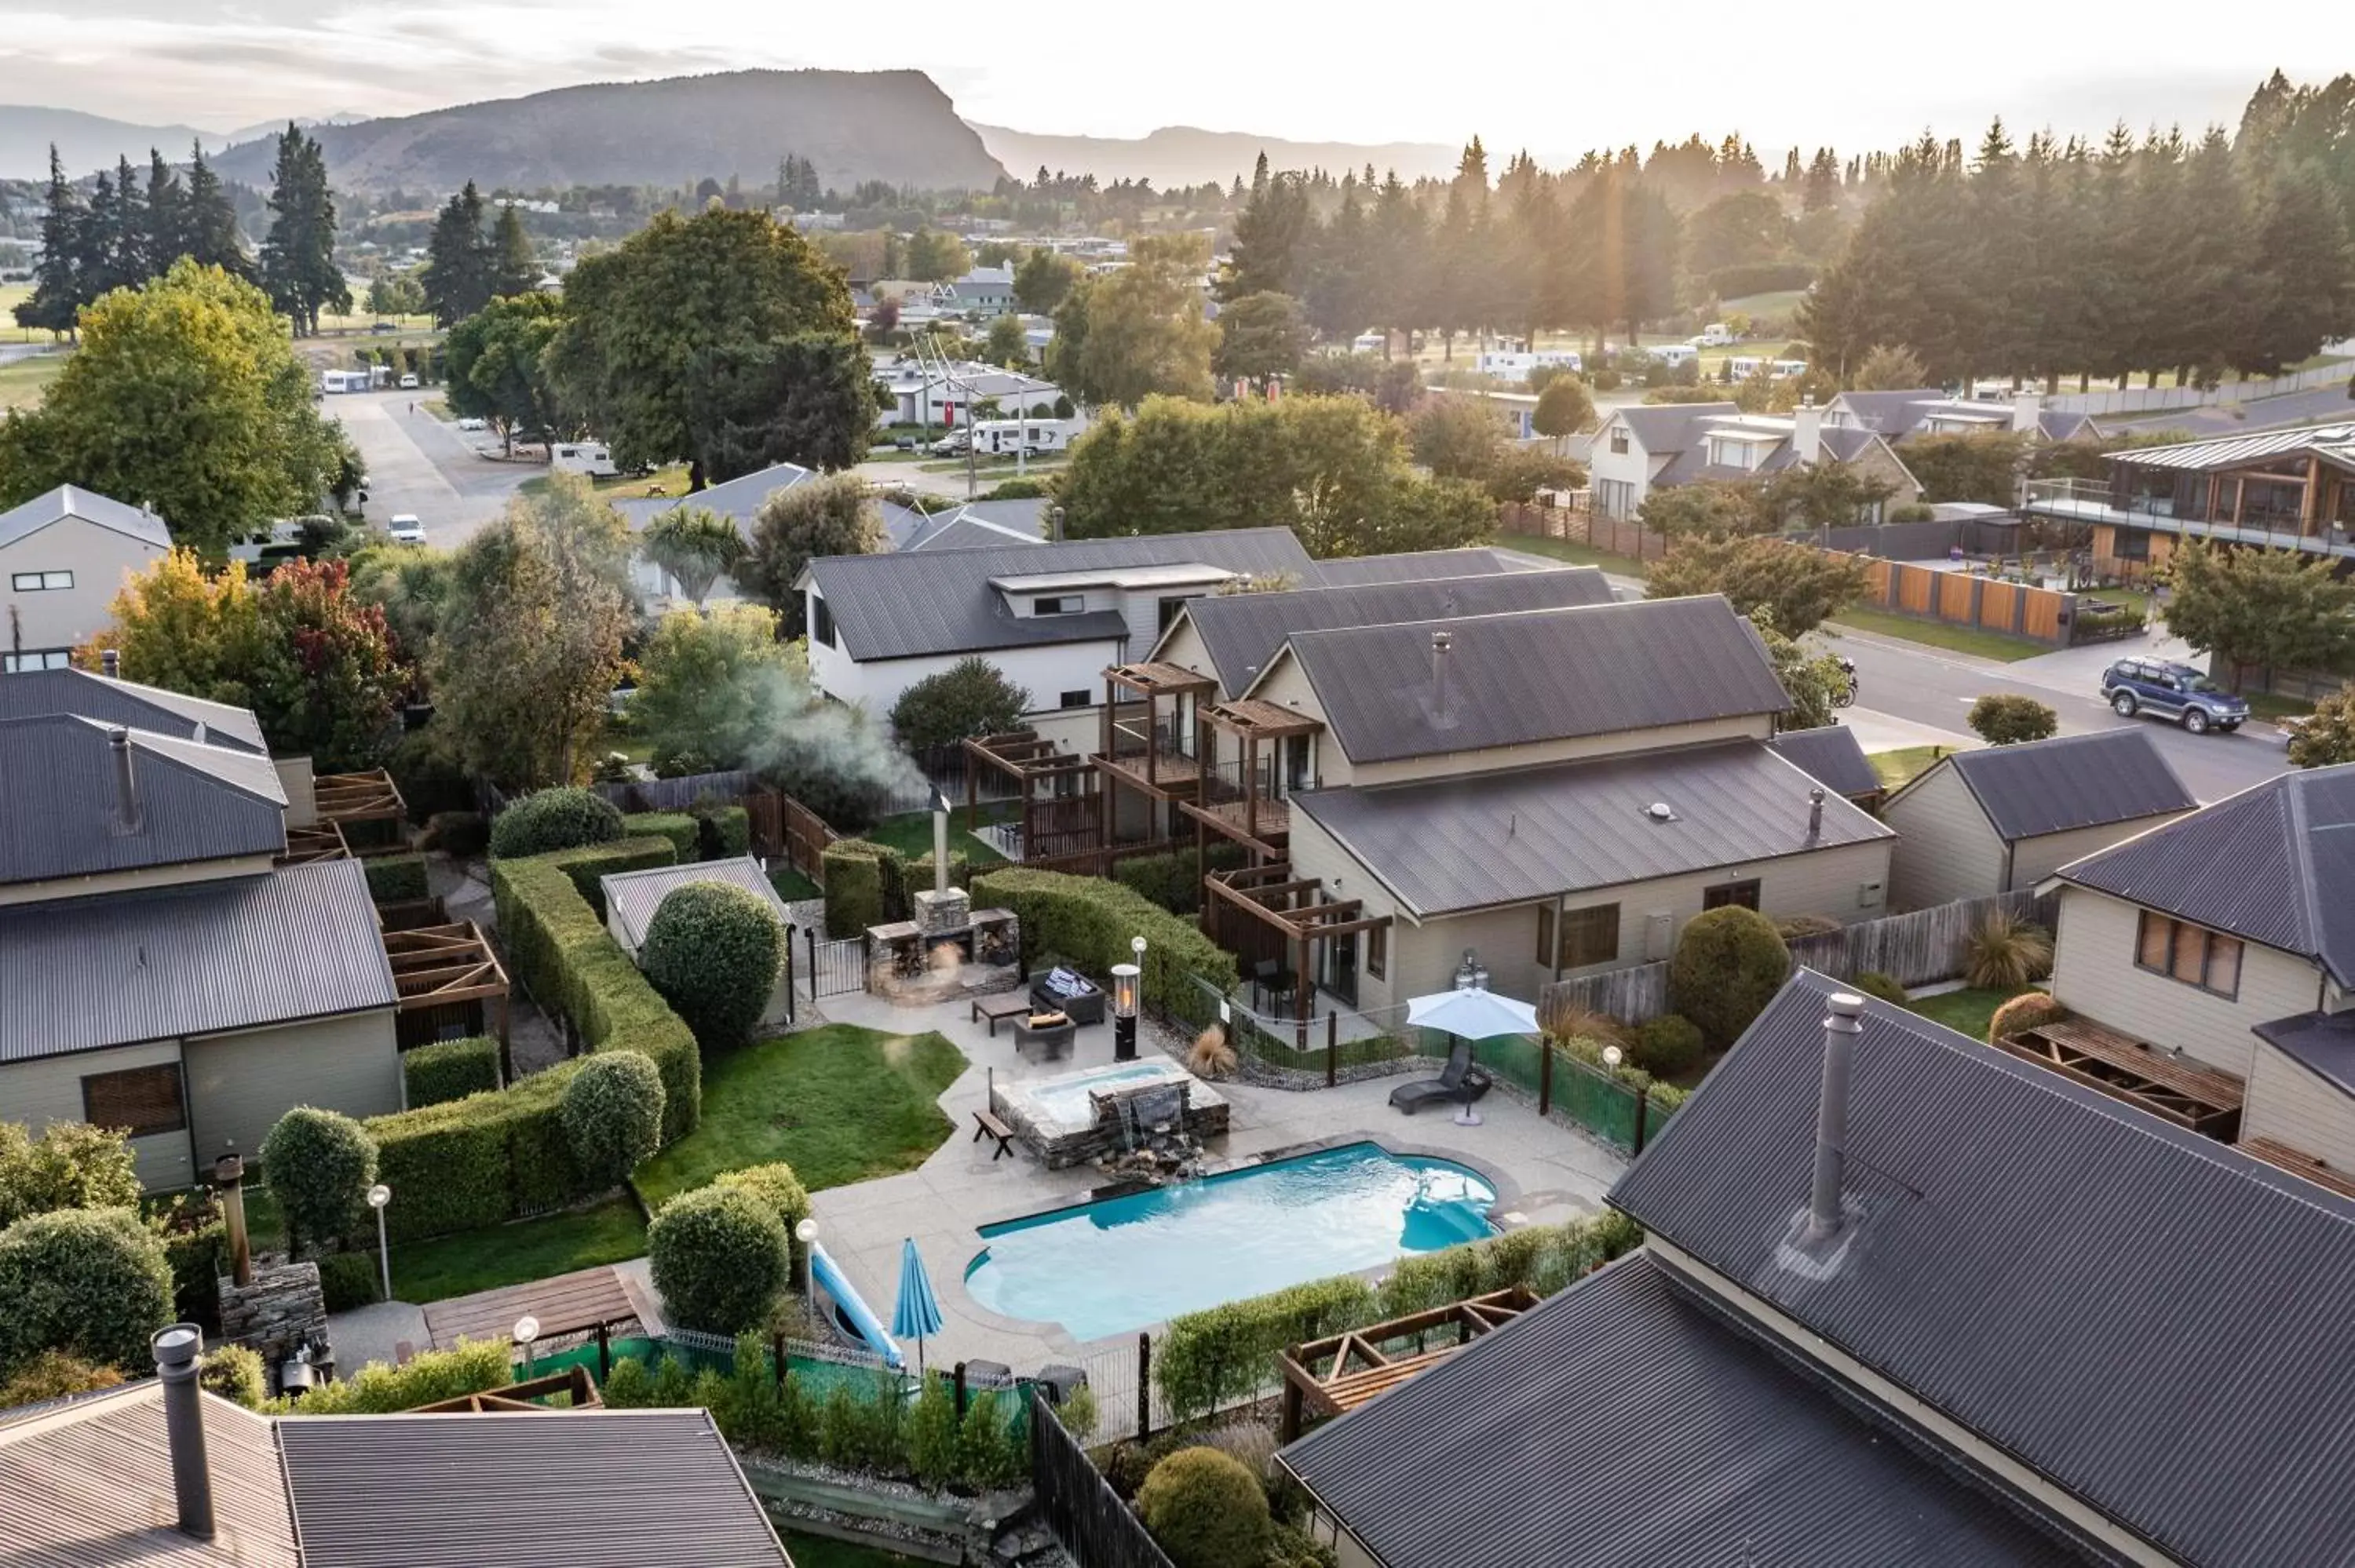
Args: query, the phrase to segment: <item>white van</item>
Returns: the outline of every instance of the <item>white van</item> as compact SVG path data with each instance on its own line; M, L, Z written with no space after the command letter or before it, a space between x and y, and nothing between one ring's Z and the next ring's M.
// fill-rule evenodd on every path
M1072 419L984 420L970 427L975 450L983 454L1010 455L1022 449L1034 455L1064 451L1085 428L1083 420Z
M1703 347L1714 347L1730 345L1738 341L1736 336L1724 323L1712 323L1705 325L1700 336L1694 341Z
M370 372L367 370L349 371L330 369L321 372L320 385L323 393L335 394L364 391L369 389L371 378Z
M551 447L551 467L554 471L598 477L616 477L620 471L605 444L594 441L559 442Z

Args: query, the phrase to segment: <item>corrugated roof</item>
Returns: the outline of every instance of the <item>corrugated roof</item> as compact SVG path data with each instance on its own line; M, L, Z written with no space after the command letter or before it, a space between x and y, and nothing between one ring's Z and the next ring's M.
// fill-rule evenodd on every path
M2062 868L2057 876L2190 921L2315 960L2343 988L2355 981L2355 763L2283 774Z
M1212 595L1188 600L1185 612L1200 634L1225 698L1235 698L1263 670L1293 632L1614 602L1608 581L1597 567L1568 567L1557 570L1488 573L1471 577L1398 581L1249 594Z
M2355 1296L2355 1202L1892 1005L1868 1000L1849 1105L1845 1198L1861 1217L1828 1269L1785 1266L1783 1241L1807 1200L1818 1106L1825 1000L1838 982L1802 969L1617 1184L1610 1198L1651 1233L1793 1318L1804 1328L2186 1563L2210 1568L2324 1568L2354 1563L2355 1337L2346 1332L2344 1304Z
M1853 416L1863 429L1871 430L1893 442L1920 425L1927 406L1945 398L1943 387L1842 392L1827 407L1840 409Z
M634 948L643 943L645 931L665 897L679 887L700 883L719 883L739 887L762 899L774 911L781 925L790 924L791 914L754 859L749 855L608 874L601 879L609 915L619 921L628 945Z
M1756 630L1718 595L1295 633L1289 650L1308 675L1335 738L1353 763L1366 763L1783 712L1790 705ZM1433 634L1444 630L1451 640L1444 699L1435 687Z
M2335 1013L2309 1012L2255 1025L2254 1033L2346 1094L2355 1097L2355 1010Z
M201 725L208 745L261 755L268 749L252 711L155 687L69 669L24 672L0 683L0 720L66 714L185 739L193 737Z
M0 514L0 547L5 547L69 517L121 534L159 549L169 549L173 541L164 519L155 514L77 486L62 485Z
M635 534L664 514L687 506L704 508L732 519L749 542L753 522L762 505L773 494L814 478L813 471L794 463L777 463L706 489L676 497L623 499L613 503Z
M2086 1563L2007 1506L1697 1299L1651 1255L1639 1252L1591 1277L1352 1414L1320 1427L1284 1450L1282 1460L1391 1568L1733 1568L1771 1563L1796 1568L2019 1568Z
M1327 558L1314 561L1301 575L1302 587L1343 587L1516 572L1527 569L1487 546L1406 552L1383 555Z
M2145 726L2125 726L2030 742L1957 751L1935 765L1954 768L2001 838L2010 841L2192 810L2200 804L2169 766Z
M1853 730L1836 725L1778 733L1768 744L1777 753L1834 793L1851 800L1881 793L1884 787L1867 758Z
M222 858L280 853L285 850L284 792L268 758L133 730L128 732L142 825L133 832L116 832L117 775L109 727L84 717L59 715L0 721L0 885L28 883Z
M707 1411L602 1410L568 1414L287 1417L277 1427L306 1568L783 1568L789 1561Z
M99 1047L248 1028L311 1017L390 1007L398 1000L360 862L342 860L284 866L266 874L191 883L161 889L0 907L0 1062L24 1061Z
M1625 422L1646 454L1654 458L1682 450L1698 442L1700 427L1706 419L1740 415L1739 406L1730 399L1702 403L1629 406L1615 409L1611 417Z
M2205 471L2229 469L2279 455L2325 448L2343 450L2355 444L2355 423L2250 432L2171 445L2132 449L2112 454L2112 461L2130 467Z
M1269 528L1098 539L1037 545L1007 544L975 549L931 549L876 555L822 557L807 568L829 608L845 652L860 662L1124 636L1126 623L1114 612L1050 618L1016 618L989 582L996 576L1199 562L1238 572L1305 574L1311 563L1290 529Z
M1815 780L1755 741L1671 749L1394 787L1337 789L1296 794L1293 806L1315 820L1419 916L1553 897L1895 836L1890 829L1837 795L1825 800L1821 836L1807 833ZM1646 809L1657 802L1671 808L1670 821L1655 820Z

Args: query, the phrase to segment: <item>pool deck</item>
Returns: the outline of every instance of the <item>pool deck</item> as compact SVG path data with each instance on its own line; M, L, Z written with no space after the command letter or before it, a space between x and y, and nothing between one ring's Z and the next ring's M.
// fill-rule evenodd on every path
M1111 1023L1080 1028L1072 1055L1049 1064L1018 1059L1010 1028L992 1039L963 1002L911 1009L863 994L825 999L826 1018L896 1033L935 1030L957 1045L971 1065L938 1100L956 1128L949 1140L913 1171L812 1194L823 1244L868 1304L888 1323L896 1295L902 1238L914 1237L940 1298L944 1328L926 1342L928 1363L993 1360L1024 1373L1081 1355L1082 1346L1055 1324L1004 1318L978 1307L964 1289L964 1269L982 1247L977 1227L1085 1201L1104 1178L1090 1166L1050 1172L1021 1152L993 1160L994 1142L974 1142L975 1113L983 1107L992 1069L1002 1086L1112 1064ZM1612 1150L1538 1117L1534 1108L1492 1093L1478 1104L1484 1125L1459 1128L1444 1107L1404 1117L1386 1104L1399 1076L1301 1093L1229 1081L1217 1085L1232 1107L1230 1132L1209 1148L1213 1171L1254 1163L1267 1156L1370 1139L1397 1153L1455 1159L1482 1172L1499 1192L1498 1216L1505 1224L1557 1223L1595 1212L1626 1162Z

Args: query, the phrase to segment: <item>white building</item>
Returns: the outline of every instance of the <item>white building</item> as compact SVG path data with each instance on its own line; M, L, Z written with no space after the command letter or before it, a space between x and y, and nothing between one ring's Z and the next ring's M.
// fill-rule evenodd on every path
M150 509L130 506L87 490L61 486L0 514L0 673L67 667L71 652L111 625L110 604L129 576L142 571L173 547L165 522Z

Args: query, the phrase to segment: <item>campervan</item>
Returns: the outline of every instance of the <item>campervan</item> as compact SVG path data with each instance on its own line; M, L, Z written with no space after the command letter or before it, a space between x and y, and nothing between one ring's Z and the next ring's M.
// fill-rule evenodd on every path
M1067 450L1071 441L1085 429L1084 421L1078 419L1032 419L1021 420L985 420L970 427L975 450L981 454L1010 455L1020 450L1033 455Z
M321 372L320 385L323 393L335 394L369 390L372 374L368 370L343 370L331 369Z
M620 471L605 444L593 441L557 442L551 449L550 466L554 471L598 477L615 477Z
M1694 341L1704 347L1715 347L1730 345L1736 342L1737 338L1725 323L1712 323L1705 325L1700 336Z

